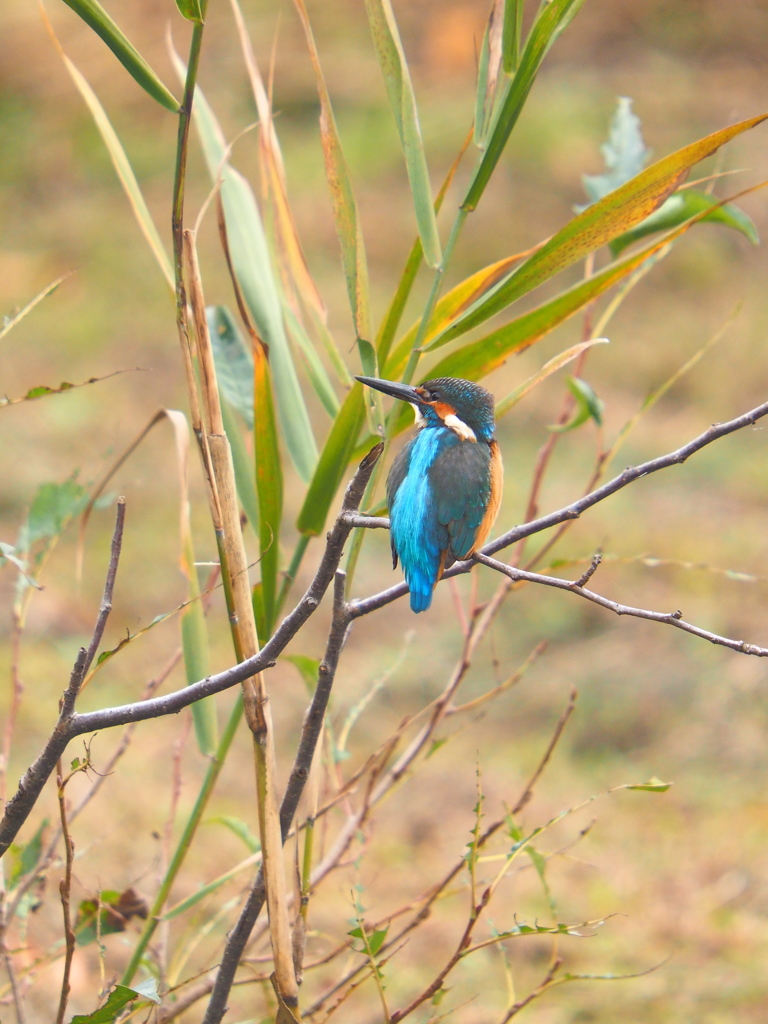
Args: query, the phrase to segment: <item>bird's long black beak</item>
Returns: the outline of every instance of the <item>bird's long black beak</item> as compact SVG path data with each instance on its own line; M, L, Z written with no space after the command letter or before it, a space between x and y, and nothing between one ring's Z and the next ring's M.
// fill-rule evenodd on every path
M362 376L356 376L356 380L387 395L412 404L418 404L424 399L419 394L417 388L402 383Z

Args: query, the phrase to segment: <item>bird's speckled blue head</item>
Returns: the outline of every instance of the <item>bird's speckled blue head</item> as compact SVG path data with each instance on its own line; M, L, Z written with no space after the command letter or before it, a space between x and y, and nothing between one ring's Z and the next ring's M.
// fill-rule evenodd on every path
M486 389L474 382L458 378L443 377L425 381L417 387L358 375L357 380L368 386L411 404L415 407L423 426L447 426L466 439L488 441L493 437L495 424L493 397Z

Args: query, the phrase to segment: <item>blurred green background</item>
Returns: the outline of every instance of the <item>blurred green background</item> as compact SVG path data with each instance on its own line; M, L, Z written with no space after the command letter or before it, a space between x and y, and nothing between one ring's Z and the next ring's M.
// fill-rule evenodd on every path
M512 594L464 688L468 700L508 675L540 639L550 646L528 675L472 726L444 728L453 739L382 810L361 864L331 878L310 908L313 957L343 937L351 913L350 886L359 881L372 919L413 898L460 856L472 825L478 763L491 818L514 800L537 762L573 684L580 691L577 711L523 819L530 826L606 787L658 776L675 784L665 795L624 792L596 803L559 828L541 848L557 851L595 819L587 837L548 866L562 921L616 915L591 940L562 940L566 969L597 974L637 972L667 960L659 970L633 981L577 983L547 995L524 1012L541 1023L626 1020L653 1023L764 1021L768 999L768 801L766 797L768 702L764 665L652 623L621 619L556 592L526 588ZM187 408L170 295L131 214L103 145L32 3L10 0L0 12L0 313L11 313L62 272L75 272L1 343L3 395L128 369L133 371L68 394L2 410L0 539L11 542L39 484L72 476L93 483L159 407ZM725 5L715 0L590 0L551 52L491 185L461 238L450 280L549 237L584 199L580 175L603 169L599 151L618 95L630 96L655 158L725 125L768 109L768 9L756 0ZM606 437L612 438L645 398L733 316L725 338L640 422L614 468L660 454L766 399L767 254L731 231L702 224L636 289L589 360L586 376L606 404ZM768 646L765 429L758 425L709 448L686 465L641 482L583 516L557 551L562 558L588 559L599 546L607 556L594 588L617 601L668 611L680 607L689 621L730 636ZM369 258L374 313L382 316L415 233L406 176L362 4L338 1L309 7L362 217ZM174 749L180 766L182 818L204 769L182 717L143 726L119 769L75 827L77 899L102 888L155 890L171 797ZM312 70L292 5L244 2L243 7L263 74L274 58L274 104L292 201L310 267L330 310L330 327L354 368L356 353L322 162ZM337 722L388 668L395 668L351 734L352 765L360 763L400 720L440 692L460 650L450 587L440 586L430 614L414 618L403 601L356 625L336 683ZM75 528L56 549L32 608L20 667L26 690L9 770L11 790L51 728L76 648L90 634L103 580L113 512L100 511L87 530L84 581L75 580ZM112 646L185 598L178 562L178 489L171 431L161 425L120 471L113 486L129 503L125 547L106 644ZM413 0L395 6L415 83L433 182L440 183L466 133L473 111L475 56L487 14L485 3ZM107 50L63 4L45 5L63 47L99 95L124 145L167 242L176 121L142 93ZM521 520L534 458L559 410L563 381L555 376L517 407L500 428L507 486L498 529ZM228 5L211 2L199 80L230 139L256 118ZM113 660L82 698L83 709L133 700L178 644L175 618ZM466 893L456 893L388 969L392 994L412 993L449 954L466 912ZM165 45L166 22L181 53L189 34L171 1L108 4L130 39L178 93ZM492 950L465 961L449 997L462 1023L496 1020L506 1000L501 957ZM563 437L541 497L542 512L579 496L594 458L594 426ZM717 187L724 196L766 177L766 128L761 126L693 173L740 170ZM209 822L173 902L245 855L233 835ZM288 664L276 667L269 682L286 771L304 709L304 684ZM218 788L211 815L234 814L255 826L249 744L244 734ZM577 319L497 372L487 384L502 396L559 350L581 339ZM531 870L512 876L492 920L499 929L547 912ZM538 939L509 944L518 999L545 974L550 945ZM232 303L210 214L199 243L208 303ZM391 584L384 534L367 540L354 585L361 596ZM58 938L61 913L52 895L29 927L30 958ZM97 960L77 954L72 1010L91 1009L98 980ZM192 460L197 557L215 557L197 460ZM193 142L187 208L192 220L209 190L208 178ZM215 669L233 661L219 598L212 611ZM328 614L321 612L294 645L294 652L320 656ZM372 992L340 1009L338 1020L380 1020ZM256 134L237 142L232 162L256 182ZM768 233L765 194L742 200L764 238ZM117 970L129 951L123 937L108 939L108 969ZM10 611L0 620L2 677L8 680ZM93 757L105 761L119 737L102 733L93 743ZM286 499L291 524L302 493L289 472ZM14 580L8 567L0 577L4 608L10 608ZM56 804L52 785L29 832ZM47 996L36 994L29 1006L46 1020ZM316 434L323 440L328 418L316 407ZM314 543L300 582L305 582L320 548ZM421 278L407 324L426 292ZM480 573L481 594L498 582Z

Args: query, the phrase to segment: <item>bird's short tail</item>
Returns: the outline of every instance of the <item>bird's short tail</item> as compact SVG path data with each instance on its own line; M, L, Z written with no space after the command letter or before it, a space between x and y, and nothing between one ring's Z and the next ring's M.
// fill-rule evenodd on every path
M433 592L431 588L417 590L411 589L410 594L410 607L413 612L418 613L426 610L431 606Z
M418 613L426 610L431 606L432 598L436 584L441 578L446 567L453 563L453 558L448 559L447 552L443 551L440 555L436 571L434 571L434 566L429 567L423 566L412 568L410 572L405 572L410 591L410 605L413 612Z

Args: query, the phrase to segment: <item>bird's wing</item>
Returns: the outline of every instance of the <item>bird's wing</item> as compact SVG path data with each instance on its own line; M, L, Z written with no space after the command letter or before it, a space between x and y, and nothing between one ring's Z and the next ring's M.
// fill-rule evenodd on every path
M491 486L490 471L491 453L487 444L464 441L456 438L456 442L448 445L439 453L429 472L431 486L436 508L440 550L446 552L445 567L449 567L454 561L466 558L472 549L489 504Z
M388 510L391 514L396 494L407 475L411 454L411 450L418 435L415 435L400 451L394 460L387 479L386 489ZM398 555L395 547L394 532L390 531L390 542L394 569L398 566Z

